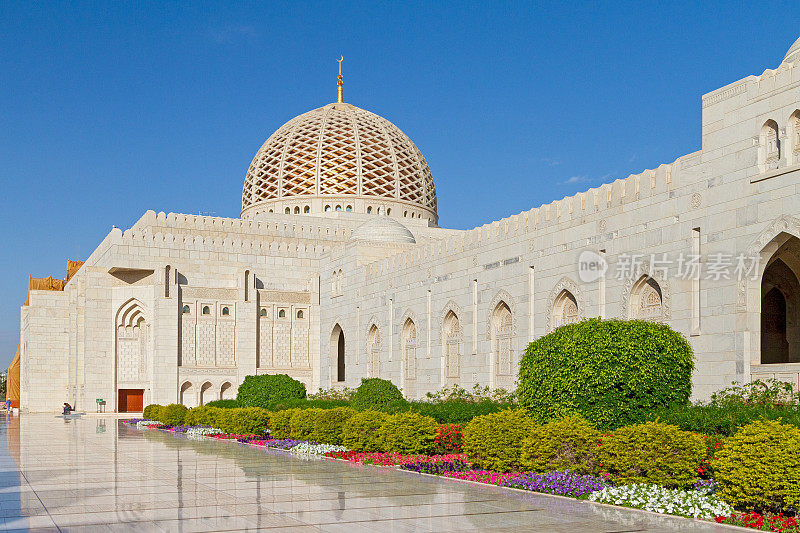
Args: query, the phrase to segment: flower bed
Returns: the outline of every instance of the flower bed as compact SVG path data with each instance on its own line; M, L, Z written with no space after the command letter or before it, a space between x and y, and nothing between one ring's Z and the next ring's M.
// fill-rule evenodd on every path
M510 480L521 475L520 473L501 473L483 470L470 470L462 472L444 472L442 476L446 477L469 481L497 485L503 485Z
M720 516L715 518L716 522L725 524L765 531L771 531L783 533L800 533L800 521L795 517L789 517L782 514L774 515L764 515L754 512L749 513L734 513L729 516Z
M587 498L591 501L641 509L653 512L695 518L714 519L718 516L728 516L733 512L733 508L715 496L692 490L688 491L676 489L668 489L658 485L648 484L633 484L616 487L609 487L599 491L591 493Z
M359 464L367 464L381 466L398 466L418 462L422 462L467 461L467 457L462 454L434 455L404 455L396 453L375 453L361 452L345 451L343 452L332 452L325 454L328 457L345 460Z
M582 498L594 492L599 491L611 486L608 478L577 474L568 470L563 472L555 471L545 474L529 473L510 478L503 482L503 486L522 489L537 492Z
M277 448L279 449L288 450L306 441L291 439L268 439L261 440L253 440L249 443L254 446L261 447Z
M208 436L213 434L217 434L222 433L220 429L209 426L194 426L189 428L184 432L188 436L195 437L199 437Z
M289 450L293 453L308 455L324 455L328 453L347 451L347 449L342 446L331 445L327 444L317 444L306 442L301 442Z
M438 475L443 475L447 472L464 472L471 468L470 464L461 460L456 460L452 461L444 461L438 462L434 461L416 462L408 463L400 465L401 469L419 473Z

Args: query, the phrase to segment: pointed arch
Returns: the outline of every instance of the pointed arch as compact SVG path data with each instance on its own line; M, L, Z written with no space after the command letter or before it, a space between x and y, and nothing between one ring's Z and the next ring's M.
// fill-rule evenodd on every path
M147 310L143 303L135 298L130 298L118 308L115 318L115 375L117 387L125 384L125 388L135 388L147 379L147 370L149 347L149 324Z
M443 355L444 375L445 381L450 380L457 382L460 377L461 371L461 347L463 339L463 334L459 317L453 309L448 309L442 321L442 343Z
M584 307L582 293L581 289L574 281L567 277L562 277L552 290L548 298L547 329L549 331L563 324L566 320L573 322L581 320L584 316Z
M213 384L209 381L205 381L201 386L199 392L199 405L204 405L209 402L213 400Z
M332 369L335 373L335 382L341 383L345 382L346 375L345 344L345 336L342 328L337 321L332 330L330 341L330 347L331 361L333 364Z
M402 357L404 372L404 376L406 380L416 380L417 372L417 361L416 350L418 346L418 335L416 323L411 317L407 317L402 323L401 340Z
M490 320L492 326L491 343L492 348L491 373L491 385L495 386L498 379L507 381L507 376L512 376L514 363L513 356L514 324L512 310L504 300L500 300L493 308Z
M369 377L380 377L380 359L382 339L381 331L375 320L371 320L367 331L366 340L366 348L368 363L368 369Z
M493 313L501 302L507 306L512 316L516 316L516 302L512 295L505 290L499 289L491 300L488 307L488 312L489 312L486 323L486 339L491 341L493 332ZM514 323L512 327L516 328L516 323ZM512 332L516 335L516 329Z
M196 407L196 401L194 387L191 381L186 380L183 384L182 382L179 393L179 400L181 404L189 408Z
M781 153L781 143L779 126L775 120L769 119L764 124L761 129L759 137L759 164L761 172L778 168L782 154Z
M800 164L800 109L794 111L789 119L787 135L788 139L787 155L791 162L790 164Z
M227 381L220 386L219 400L224 400L235 399L236 395L236 391L232 386L231 382Z
M659 284L656 280L648 275L644 274L631 286L627 318L660 322L664 321L663 294Z

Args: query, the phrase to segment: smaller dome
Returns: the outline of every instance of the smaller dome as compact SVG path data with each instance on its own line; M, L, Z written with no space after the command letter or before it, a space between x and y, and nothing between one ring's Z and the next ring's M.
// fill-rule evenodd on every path
M416 241L412 233L403 225L394 219L387 216L378 216L368 221L355 229L350 239L352 241L360 241L390 243L401 244L415 244Z
M790 48L784 58L783 62L788 63L793 62L800 59L800 38L798 38Z

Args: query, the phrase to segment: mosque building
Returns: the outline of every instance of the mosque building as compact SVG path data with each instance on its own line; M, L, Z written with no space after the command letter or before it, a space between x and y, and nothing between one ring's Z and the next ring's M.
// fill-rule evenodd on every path
M304 382L309 390L357 386L363 376L390 379L412 398L452 385L513 389L521 356L528 343L561 325L590 317L663 321L687 337L697 355L692 394L698 400L733 382L772 377L799 384L800 360L800 38L777 67L727 85L702 96L702 149L655 168L467 231L440 228L435 184L426 159L411 139L389 120L344 101L340 69L337 101L295 117L276 130L257 151L245 175L240 219L147 211L129 230L112 229L84 263L70 262L65 280L31 278L27 303L21 308L20 347L15 361L21 410L57 411L64 401L88 411L102 398L110 411L138 411L148 403L197 405L233 396L246 375L284 373Z

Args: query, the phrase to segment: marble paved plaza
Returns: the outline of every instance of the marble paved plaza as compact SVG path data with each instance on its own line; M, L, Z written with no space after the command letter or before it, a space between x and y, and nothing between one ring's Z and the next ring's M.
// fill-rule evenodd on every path
M359 532L364 531L504 531L583 532L731 531L721 526L599 506L583 502L481 486L372 467L363 467L315 458L303 459L279 452L268 452L232 443L191 440L161 432L130 429L114 418L83 417L73 421L49 415L25 415L0 421L3 437L0 441L0 527L5 530L93 531L126 530L153 531L224 531L247 530Z

